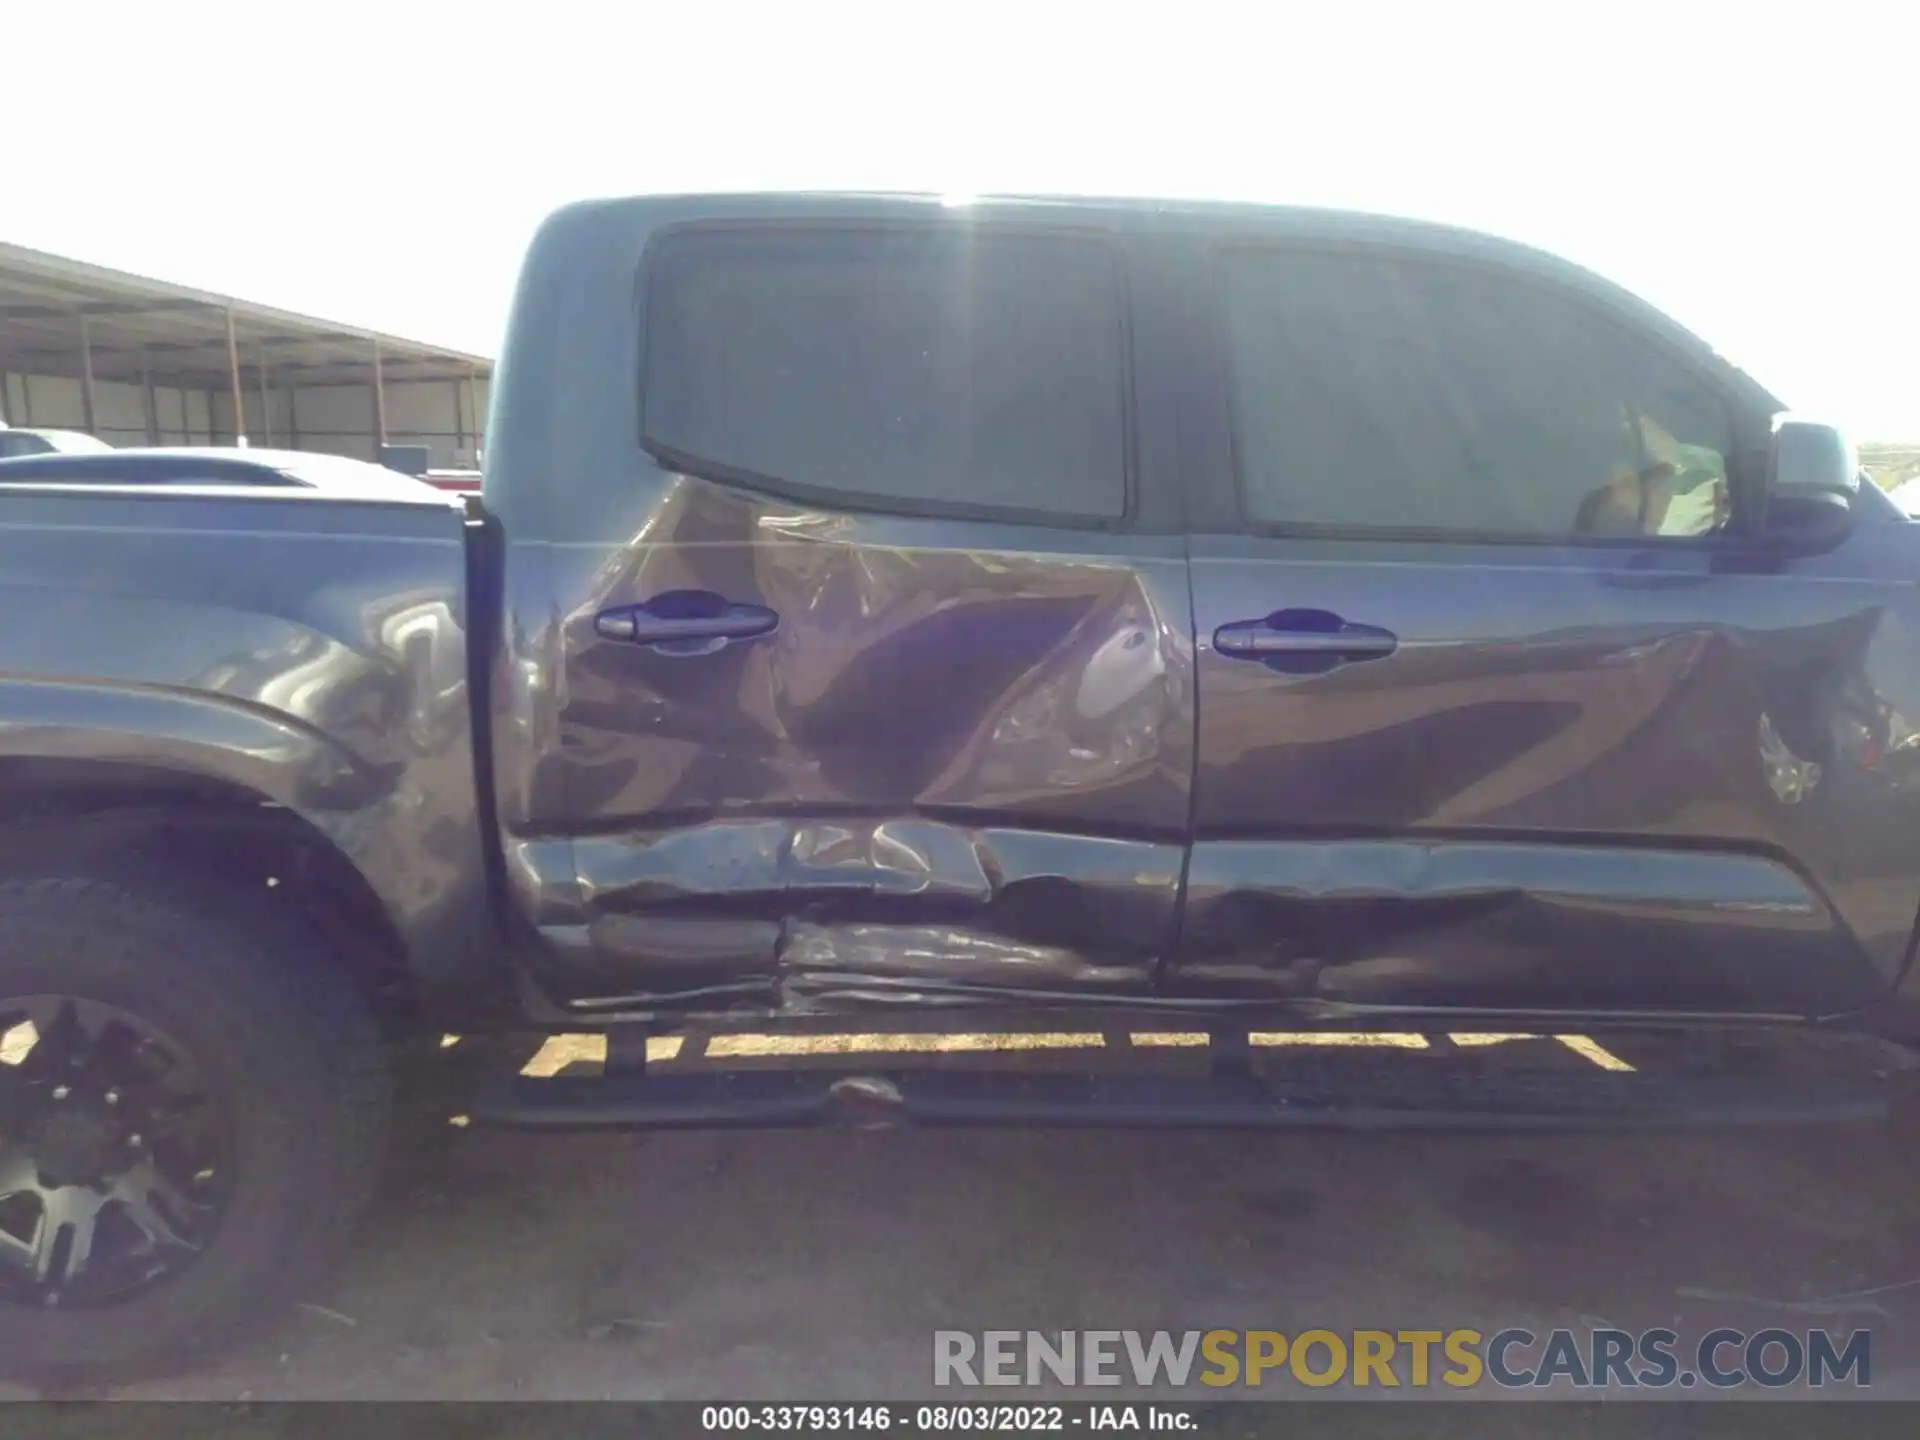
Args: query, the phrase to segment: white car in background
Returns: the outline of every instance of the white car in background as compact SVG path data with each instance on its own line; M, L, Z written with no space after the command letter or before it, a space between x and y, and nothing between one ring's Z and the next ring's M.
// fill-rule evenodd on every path
M16 485L158 486L238 486L303 489L344 497L447 500L445 493L410 476L368 462L329 454L230 447L165 447L115 448L102 446L101 453L39 453L0 460L0 490Z
M53 429L14 429L0 421L0 458L47 454L97 453L114 448L93 436L79 432Z

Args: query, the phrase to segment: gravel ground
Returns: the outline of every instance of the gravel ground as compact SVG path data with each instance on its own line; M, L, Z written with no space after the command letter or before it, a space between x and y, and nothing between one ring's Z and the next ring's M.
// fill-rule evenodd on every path
M832 1131L550 1136L448 1126L437 1112L408 1130L382 1199L348 1262L301 1306L211 1369L114 1394L182 1398L954 1398L932 1389L931 1332L937 1329L1447 1328L1672 1327L1691 1337L1715 1326L1873 1329L1873 1395L1920 1397L1920 1160L1904 1127L1697 1135L1491 1137L1147 1132Z

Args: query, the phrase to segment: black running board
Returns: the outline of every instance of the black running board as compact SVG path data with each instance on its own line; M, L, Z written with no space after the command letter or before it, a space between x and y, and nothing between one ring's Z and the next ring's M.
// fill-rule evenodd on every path
M504 1078L483 1084L470 1110L475 1122L544 1129L696 1129L908 1124L942 1126L1315 1129L1366 1131L1563 1131L1818 1126L1885 1121L1889 1099L1879 1087L1811 1078L1791 1082L1728 1077L1665 1077L1630 1074L1541 1074L1499 1083L1357 1086L1348 1095L1259 1077L1022 1075L934 1072L839 1075L798 1070L689 1074L618 1074L604 1077Z

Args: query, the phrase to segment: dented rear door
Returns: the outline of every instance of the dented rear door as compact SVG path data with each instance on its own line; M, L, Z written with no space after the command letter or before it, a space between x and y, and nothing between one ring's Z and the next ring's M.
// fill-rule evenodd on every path
M1126 235L1082 224L891 202L824 203L789 211L709 202L651 228L639 249L640 428L602 538L546 548L559 685L549 707L553 738L527 797L529 842L509 852L536 870L564 838L575 884L542 889L543 982L576 1007L734 996L800 1006L859 996L1145 993L1173 941L1193 764L1191 621L1183 543L1166 474L1171 431L1136 362L1156 323Z

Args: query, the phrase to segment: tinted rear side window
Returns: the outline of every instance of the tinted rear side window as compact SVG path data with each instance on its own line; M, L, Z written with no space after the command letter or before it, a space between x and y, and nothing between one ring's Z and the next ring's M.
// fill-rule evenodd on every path
M1245 252L1226 259L1223 308L1243 505L1251 519L1272 523L1557 538L1583 534L1700 535L1725 527L1731 507L1726 473L1731 421L1716 391L1663 350L1565 295L1513 277L1443 263L1298 252Z
M646 441L665 461L709 467L738 478L884 508L1027 511L1099 520L1126 513L1126 348L1121 284L1115 257L1098 241L1036 236L951 236L915 231L687 231L662 238L649 258L644 413Z

